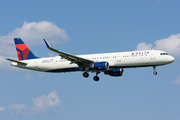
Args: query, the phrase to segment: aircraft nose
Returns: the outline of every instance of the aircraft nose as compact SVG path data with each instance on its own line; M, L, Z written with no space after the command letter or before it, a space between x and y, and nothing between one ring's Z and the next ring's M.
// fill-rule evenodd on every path
M170 56L168 60L171 62L174 62L175 60L176 59L172 56Z

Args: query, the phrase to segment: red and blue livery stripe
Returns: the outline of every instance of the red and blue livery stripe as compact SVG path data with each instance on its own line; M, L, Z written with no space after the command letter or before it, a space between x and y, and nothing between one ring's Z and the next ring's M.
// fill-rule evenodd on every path
M19 61L23 60L34 59L39 58L33 54L28 47L21 39L22 38L14 38L15 45L17 53L19 60Z

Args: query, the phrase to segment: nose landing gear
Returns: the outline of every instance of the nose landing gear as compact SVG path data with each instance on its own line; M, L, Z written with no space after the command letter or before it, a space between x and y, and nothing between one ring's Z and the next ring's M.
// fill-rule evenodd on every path
M157 75L156 68L156 66L153 66L153 70L154 70L153 74L156 75Z

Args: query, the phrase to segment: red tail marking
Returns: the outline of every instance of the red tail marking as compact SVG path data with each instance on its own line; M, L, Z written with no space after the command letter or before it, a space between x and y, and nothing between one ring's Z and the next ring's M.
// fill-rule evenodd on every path
M19 51L17 51L18 57L20 62L22 60L21 57L21 55Z
M29 49L26 45L27 44L16 44L16 48L22 51L23 58L21 58L21 54L18 50L17 52L19 60L26 60L30 50Z
M23 60L27 60L26 59L28 55L30 50L27 48L23 50Z

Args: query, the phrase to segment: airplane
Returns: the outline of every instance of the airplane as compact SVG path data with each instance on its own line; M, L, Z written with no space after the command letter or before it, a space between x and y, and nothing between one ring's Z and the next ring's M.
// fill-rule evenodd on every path
M58 56L52 57L40 58L34 55L28 47L22 40L21 38L14 38L15 45L19 61L14 59L6 58L8 60L12 62L11 65L17 67L32 70L44 72L51 72L55 73L68 72L83 71L83 77L87 78L89 77L89 73L88 72L96 73L97 74L93 77L94 81L99 81L99 79L98 74L103 71L105 75L108 75L116 77L118 76L122 76L124 72L124 68L148 67L153 67L153 74L157 76L156 67L157 66L159 66L169 64L173 62L174 62L175 58L166 52L159 50L146 50L136 51L122 52L106 53L96 54L78 55L74 55L64 52L58 50L51 47L49 43L44 39L44 41L48 49L58 54Z

